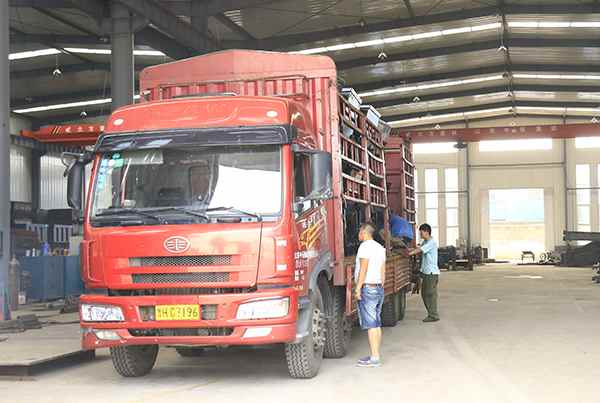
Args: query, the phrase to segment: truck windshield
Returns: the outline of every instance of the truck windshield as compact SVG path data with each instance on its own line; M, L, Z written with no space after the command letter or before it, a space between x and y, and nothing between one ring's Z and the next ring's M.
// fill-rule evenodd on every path
M102 154L96 175L91 219L113 220L122 215L145 220L150 224L166 223L162 215L180 215L194 221L211 216L224 215L233 215L249 217L276 217L280 214L282 199L281 146L275 145L212 146L194 149L170 148L107 152Z

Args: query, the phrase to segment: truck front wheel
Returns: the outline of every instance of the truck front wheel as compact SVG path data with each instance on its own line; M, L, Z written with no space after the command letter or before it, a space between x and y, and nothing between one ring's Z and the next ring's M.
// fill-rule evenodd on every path
M138 377L146 375L151 371L156 361L159 348L158 345L144 345L142 346L127 346L111 347L110 350L113 365L116 371L123 377Z
M309 329L308 335L299 343L289 343L285 345L285 354L289 373L291 377L305 379L312 378L317 375L323 358L324 345L325 341L325 316L324 305L321 290L317 286L311 294L310 318L311 329Z

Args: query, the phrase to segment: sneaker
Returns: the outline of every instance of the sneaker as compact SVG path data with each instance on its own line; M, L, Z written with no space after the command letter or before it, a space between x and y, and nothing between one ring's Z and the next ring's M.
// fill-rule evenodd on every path
M379 360L374 359L370 357L365 357L360 359L359 359L357 363L357 366L362 367L377 367L381 366L381 361Z
M423 322L428 323L432 322L436 322L440 320L441 319L437 318L430 317L429 316L424 319L423 318Z

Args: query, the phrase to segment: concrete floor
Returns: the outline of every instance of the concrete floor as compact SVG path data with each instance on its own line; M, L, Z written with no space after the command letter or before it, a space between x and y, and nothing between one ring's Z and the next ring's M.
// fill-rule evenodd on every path
M354 366L355 360L366 352L367 342L364 334L356 330L350 354L345 359L325 361L317 378L310 380L288 379L280 348L210 352L200 358L181 358L171 349L162 349L155 370L147 377L139 379L123 379L114 372L108 355L102 352L95 362L58 370L25 380L11 379L0 380L0 402L144 402L299 402L315 401L376 402L401 401L412 402L511 402L600 402L600 392L597 386L600 375L600 285L592 284L592 270L525 266L485 266L470 272L443 273L441 284L441 322L423 325L424 309L418 297L410 297L406 320L396 327L384 331L384 366L376 369L362 369Z

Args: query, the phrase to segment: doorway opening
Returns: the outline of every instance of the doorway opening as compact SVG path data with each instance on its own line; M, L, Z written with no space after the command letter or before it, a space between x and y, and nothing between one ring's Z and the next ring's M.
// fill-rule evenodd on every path
M544 195L544 189L491 189L489 193L489 249L490 257L497 259L516 261L521 261L523 251L533 252L537 261L539 255L545 251ZM530 255L526 260L531 261Z

